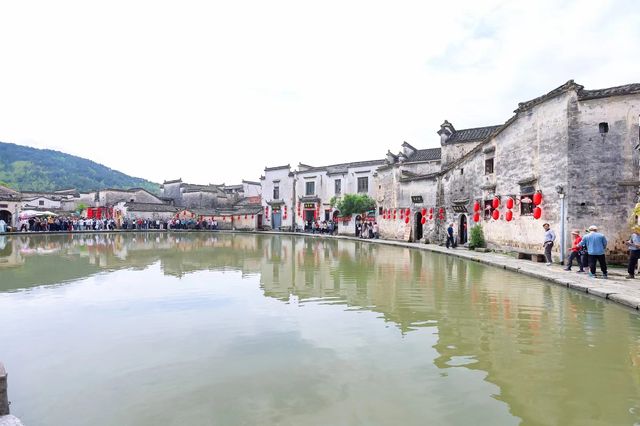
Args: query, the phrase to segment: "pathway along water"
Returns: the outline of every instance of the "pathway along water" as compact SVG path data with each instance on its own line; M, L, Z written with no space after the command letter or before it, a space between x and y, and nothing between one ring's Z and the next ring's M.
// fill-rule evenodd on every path
M286 425L365 424L632 424L640 421L640 320L637 312L527 276L439 254L405 248L344 240L262 235L148 233L8 237L0 251L0 355L11 374L12 412L29 425L282 424Z

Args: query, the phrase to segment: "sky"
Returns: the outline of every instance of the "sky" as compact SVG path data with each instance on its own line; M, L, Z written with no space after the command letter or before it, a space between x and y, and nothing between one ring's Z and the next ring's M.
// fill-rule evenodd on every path
M520 102L537 97L572 79L589 90L640 82L640 9L633 0L564 1L560 0L512 1L322 1L162 1L112 0L108 2L52 0L36 1L0 0L0 141L60 151L86 158L131 175L159 182L180 178L189 183L238 183L241 179L258 180L266 167L301 163L319 165L383 158L388 149L397 153L404 140L420 149L440 146L437 131L446 118L458 129L503 124Z

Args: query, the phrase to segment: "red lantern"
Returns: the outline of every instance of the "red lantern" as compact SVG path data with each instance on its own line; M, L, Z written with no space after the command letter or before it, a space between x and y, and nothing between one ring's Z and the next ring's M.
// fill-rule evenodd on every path
M496 209L500 206L500 198L496 196L495 196L492 201L492 206L495 210Z
M539 207L535 207L533 210L533 215L534 219L540 219L542 212L541 208Z
M439 218L440 220L444 220L445 216L444 215L444 210L445 209L441 208L439 210Z
M475 222L479 222L480 220L480 214L476 212L473 217L473 221Z
M500 214L499 210L495 209L492 213L492 216L494 220L498 220L500 216Z
M422 208L421 213L421 214L423 217L426 216L426 208Z
M226 217L225 216L222 217L224 222L225 220L226 222Z
M426 222L426 218L424 215L421 219L421 223L423 226Z
M512 197L508 197L506 203L506 208L510 210L511 209L514 207L514 201Z
M476 202L475 200L473 208L474 212L478 212L480 209L480 204L477 200Z
M510 222L512 220L513 216L513 212L510 210L508 210L505 215L505 218L507 222Z
M539 191L533 195L533 201L534 205L538 206L539 205L542 203L543 199L542 193Z
M411 215L410 214L410 210L411 209L407 208L405 214L407 216Z
M252 221L254 218L254 214L252 214L251 217Z
M405 221L406 224L409 224L410 220L410 217L408 216L406 216Z

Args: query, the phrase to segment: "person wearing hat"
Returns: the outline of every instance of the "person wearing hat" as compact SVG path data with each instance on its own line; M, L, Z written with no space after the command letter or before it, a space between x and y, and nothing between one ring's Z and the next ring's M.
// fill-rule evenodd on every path
M571 247L567 265L564 269L566 271L570 271L573 263L573 259L576 259L579 267L578 273L584 273L584 265L582 261L580 242L582 241L579 230L575 229L571 233L573 240L572 247Z
M633 227L633 232L630 238L627 242L629 251L628 274L627 279L631 279L635 278L635 272L637 265L638 260L640 257L640 226L637 225Z
M604 235L598 232L597 226L593 225L589 227L589 233L583 237L579 245L586 247L589 257L589 269L590 267L589 277L596 278L596 262L598 262L604 278L608 277L607 272L607 268L605 254L607 243L607 241Z

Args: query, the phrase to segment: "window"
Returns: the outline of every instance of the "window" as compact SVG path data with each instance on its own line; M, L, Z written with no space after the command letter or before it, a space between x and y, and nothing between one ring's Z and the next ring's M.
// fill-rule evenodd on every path
M315 182L311 181L312 182L306 182L305 185L305 194L308 195L315 195Z
M360 193L364 193L368 192L368 177L358 177L357 182L357 192Z
M534 204L533 203L533 192L526 194L522 194L520 197L520 211L521 215L525 216L529 216L533 215Z
M491 199L484 201L484 216L485 220L489 220L492 218L492 214L493 206L492 208L493 200Z
M335 195L340 195L341 193L341 179L336 179L335 182Z
M39 200L39 206L44 206L44 201L43 200Z
M273 199L279 199L279 185L275 185L273 189Z
M485 175L492 174L494 173L494 158L490 158L485 160Z

